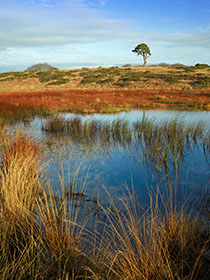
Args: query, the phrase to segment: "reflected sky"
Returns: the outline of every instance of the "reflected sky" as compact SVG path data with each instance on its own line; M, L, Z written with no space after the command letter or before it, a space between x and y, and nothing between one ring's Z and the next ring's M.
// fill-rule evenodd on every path
M75 180L78 187L84 190L89 197L93 197L99 193L99 196L105 203L107 195L107 190L113 198L120 197L125 189L125 184L131 188L134 187L136 195L141 206L144 207L148 206L149 200L148 193L148 189L159 187L163 189L166 185L170 184L177 188L178 198L180 202L191 193L195 197L201 194L204 189L210 184L210 166L203 153L202 147L195 148L191 153L185 153L185 159L176 174L171 166L167 173L158 174L154 169L146 165L142 161L142 156L141 151L137 152L121 147L112 147L106 150L102 150L96 146L91 152L69 142L72 151L67 150L53 154L48 152L47 159L50 161L46 168L47 175L55 192L60 188L60 177L62 177L66 189L68 189L72 181ZM210 112L182 111L167 111L149 110L147 111L136 111L124 112L117 114L104 115L96 114L84 116L80 116L83 121L90 120L107 121L111 122L117 119L127 120L131 122L142 120L143 114L147 118L153 118L158 122L171 120L177 118L185 123L196 123L200 121L204 123L206 131L210 131ZM45 139L46 135L41 129L44 119L35 118L31 123L30 127L27 128L28 132L38 139ZM76 115L67 113L63 116L68 120ZM64 141L60 138L60 147Z

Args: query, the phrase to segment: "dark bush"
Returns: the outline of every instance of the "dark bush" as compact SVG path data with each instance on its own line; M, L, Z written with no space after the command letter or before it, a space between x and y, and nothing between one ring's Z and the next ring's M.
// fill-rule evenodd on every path
M207 64L201 64L197 63L197 65L196 63L194 67L198 69L202 69L209 68L210 66Z
M210 77L206 76L205 77L201 77L200 79L193 83L193 85L197 86L201 88L210 88Z

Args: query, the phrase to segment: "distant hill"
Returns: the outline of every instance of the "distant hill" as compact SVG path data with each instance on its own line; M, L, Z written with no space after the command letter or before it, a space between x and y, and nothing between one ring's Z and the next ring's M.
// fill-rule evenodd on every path
M42 63L44 64L37 64L27 68L26 71L33 71L48 70L52 70L57 68L55 67L54 67L46 63Z

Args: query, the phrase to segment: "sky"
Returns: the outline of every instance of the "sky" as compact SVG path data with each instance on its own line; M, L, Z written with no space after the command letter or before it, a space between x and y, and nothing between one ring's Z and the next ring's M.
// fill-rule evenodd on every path
M60 69L78 68L82 67L115 66L129 64L135 65L143 63L143 59L131 51L139 44L144 42L150 47L151 55L148 59L148 64L171 63L182 63L188 65L193 65L197 63L205 63L210 64L210 0L92 0L0 0L0 72L24 70L30 66L39 63L47 63Z

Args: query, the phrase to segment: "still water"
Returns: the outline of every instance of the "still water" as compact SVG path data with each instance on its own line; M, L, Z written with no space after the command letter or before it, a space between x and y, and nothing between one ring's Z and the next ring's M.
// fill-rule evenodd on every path
M143 207L148 206L149 198L147 192L158 187L164 188L170 185L177 189L177 195L179 203L187 198L192 197L192 199L201 195L204 189L209 186L210 180L210 159L204 154L202 146L199 143L190 150L184 152L184 160L180 163L178 167L168 166L167 170L158 170L151 165L145 163L142 159L142 148L131 145L117 145L111 144L107 147L101 145L98 141L90 146L81 144L80 141L74 142L69 136L53 135L42 130L45 119L35 118L27 129L28 133L33 135L38 140L44 140L48 144L45 154L45 159L48 163L46 167L46 174L55 192L59 191L61 184L68 190L71 184L77 185L78 191L82 191L87 197L91 199L97 196L101 201L105 201L108 194L113 198L120 197L125 190L125 186L134 189L139 204ZM204 129L208 134L210 131L210 112L170 111L159 111L149 110L147 111L133 111L110 115L103 115L97 114L85 116L78 116L82 122L89 121L93 121L111 123L116 120L120 120L127 121L131 124L142 120L142 118L152 119L159 123L176 119L183 121L184 125L196 124L201 121L204 125ZM68 113L62 116L68 120L76 116Z

